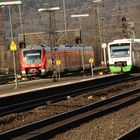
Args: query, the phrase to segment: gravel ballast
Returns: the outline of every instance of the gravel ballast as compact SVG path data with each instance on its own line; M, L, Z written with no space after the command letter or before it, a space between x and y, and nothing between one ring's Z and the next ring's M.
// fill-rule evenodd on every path
M132 82L128 82L112 87L107 88L107 89L95 91L91 91L85 94L86 95L81 95L76 97L72 97L68 98L68 100L57 102L59 103L46 104L46 105L35 108L32 110L24 112L16 113L11 114L0 118L0 131L2 132L33 122L39 120L70 110L74 109L81 106L101 100L124 91L124 92L130 89L140 87L140 81L134 81ZM58 135L51 139L58 140L107 140L111 140L116 138L121 134L140 124L140 110L139 112L140 106L140 101L135 104L130 106L113 113L111 113L102 117L94 119L94 120L82 125L79 127L71 130L62 134Z

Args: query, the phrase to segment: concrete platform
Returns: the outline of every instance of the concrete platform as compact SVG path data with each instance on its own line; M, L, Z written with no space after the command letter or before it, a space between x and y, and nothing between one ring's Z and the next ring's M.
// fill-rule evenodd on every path
M76 77L68 77L57 79L59 80L55 82L54 83L52 79L44 79L22 82L18 82L18 88L15 89L15 83L12 84L0 85L0 98L6 97L9 96L13 96L18 94L22 94L30 91L39 90L48 88L52 88L58 86L67 85L79 82L81 82L94 79L101 78L109 76L113 76L115 74L107 74L105 75L95 75L92 77L93 76L88 76L82 77L84 76Z

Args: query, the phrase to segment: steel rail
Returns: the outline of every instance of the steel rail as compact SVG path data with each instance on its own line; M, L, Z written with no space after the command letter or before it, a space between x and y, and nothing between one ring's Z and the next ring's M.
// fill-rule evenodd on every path
M27 95L26 93L27 98L25 98L25 100L23 95L17 95L19 96L11 99L9 99L10 103L14 100L15 102L15 99L18 100L17 98L23 98L23 101L19 100L19 102L16 102L8 105L9 102L7 100L3 99L0 100L2 102L7 102L6 104L2 105L0 105L0 117L12 113L25 110L28 110L34 107L36 107L47 103L48 102L54 102L62 100L67 98L67 96L77 96L88 90L96 90L105 88L109 86L114 86L112 85L118 84L125 81L133 80L138 78L140 77L126 77L124 76L119 79L114 77L112 78L104 78L104 81L103 78L102 78L96 81L96 80L89 81L77 83L75 87L75 84L72 84L65 87L59 87L61 90L57 88L52 89L57 93L55 94L50 91L49 90L45 91L37 91L37 94L31 93L34 95L30 98L29 99L29 94ZM43 94L45 95L41 97L41 92L46 93L46 92L48 93L50 92L50 94ZM67 91L67 87L72 90ZM64 91L61 89L66 88L66 91ZM40 96L38 96L38 92L40 93ZM108 82L103 82L106 81ZM108 80L109 79L111 80Z
M48 138L52 137L58 133L65 131L78 125L84 122L86 122L92 119L102 116L106 114L114 111L139 101L140 97L140 88L137 88L126 92L124 92L118 95L116 95L105 100L96 102L89 105L84 106L77 109L51 117L40 121L35 122L31 124L27 125L8 131L1 133L0 136L1 139L9 139L13 138L13 140L22 139L30 140L35 139L41 139Z
M0 75L0 85L3 84L8 83L10 81L14 80L14 75Z
M117 138L117 140L139 140L140 138L140 125L136 127L129 131Z
M18 95L14 97L9 97L0 99L0 117L11 113L20 111L24 110L28 110L34 107L45 104L48 102L54 102L62 100L67 98L67 96L76 96L83 93L84 92L91 89L97 90L102 88L106 88L107 87L121 82L131 80L135 78L133 77L129 77L125 76L120 78L116 78L116 76L113 76L113 78L108 77L106 78L102 78L98 80L90 80L85 82L81 82L76 84L72 84L67 86L59 87L54 88L53 91L52 92L50 88L50 90L36 91L37 93L33 93L32 92L33 96L29 97L31 93L24 95ZM42 96L41 97L42 93L47 93L45 92L49 93L50 91L50 94L44 94L44 96ZM67 87L72 90L67 91ZM38 95L38 91L40 94L40 96L39 97ZM66 90L63 90L61 89L66 88ZM19 102L13 102L11 101L16 101L15 100ZM21 100L17 98L22 98L22 100ZM54 91L56 92L54 95ZM106 82L103 81L108 81ZM53 95L52 93L53 92ZM26 96L28 97L25 97Z

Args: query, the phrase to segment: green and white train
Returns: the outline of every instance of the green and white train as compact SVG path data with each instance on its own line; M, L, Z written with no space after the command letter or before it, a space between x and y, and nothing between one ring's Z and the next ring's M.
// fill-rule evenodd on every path
M127 72L132 71L133 68L140 68L140 39L121 39L119 40L115 40L112 42L108 43L108 64L110 71L114 73L119 72Z

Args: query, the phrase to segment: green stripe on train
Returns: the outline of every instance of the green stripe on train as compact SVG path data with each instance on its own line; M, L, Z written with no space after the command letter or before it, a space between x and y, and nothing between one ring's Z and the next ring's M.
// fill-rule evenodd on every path
M132 65L130 65L122 67L118 66L111 66L109 67L111 72L127 72L131 71L132 67Z

